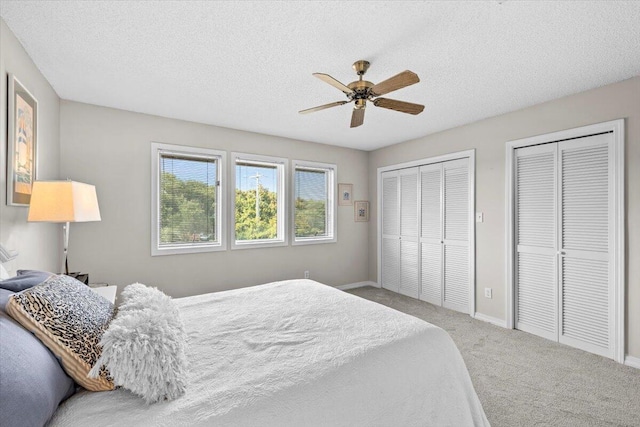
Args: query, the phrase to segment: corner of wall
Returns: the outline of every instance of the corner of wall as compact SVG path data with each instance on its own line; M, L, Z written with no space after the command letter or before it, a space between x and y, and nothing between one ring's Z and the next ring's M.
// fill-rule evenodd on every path
M37 117L36 168L36 179L58 179L60 170L60 99L48 81L42 74L4 20L0 18L0 77L2 81L2 99L0 99L1 134L0 151L0 215L0 241L9 248L18 251L19 255L16 259L4 265L11 272L21 268L57 271L60 254L60 230L57 224L39 224L27 222L27 207L7 206L7 176L5 172L7 167L7 125L4 119L7 115L8 87L7 79L8 73L12 73L22 82L38 101Z

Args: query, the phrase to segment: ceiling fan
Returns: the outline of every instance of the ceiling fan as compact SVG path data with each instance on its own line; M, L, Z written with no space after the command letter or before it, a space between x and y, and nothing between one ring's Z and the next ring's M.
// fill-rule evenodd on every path
M350 127L357 127L363 124L366 105L367 100L372 102L374 106L384 108L415 115L420 114L424 109L424 105L417 104L380 97L382 95L418 83L420 80L417 74L407 70L377 84L364 80L363 76L371 65L366 59L354 62L353 67L359 77L358 80L345 85L329 75L321 73L313 73L314 76L342 91L349 101L339 101L299 111L301 115L349 103L355 101Z

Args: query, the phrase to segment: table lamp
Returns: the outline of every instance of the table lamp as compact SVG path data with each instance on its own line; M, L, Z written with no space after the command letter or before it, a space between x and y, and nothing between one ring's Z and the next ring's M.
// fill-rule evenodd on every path
M66 181L35 181L33 185L28 216L28 222L44 222L63 223L63 257L60 271L68 275L67 251L68 253L69 230L71 222L80 222L101 221L95 186L83 183L68 180Z

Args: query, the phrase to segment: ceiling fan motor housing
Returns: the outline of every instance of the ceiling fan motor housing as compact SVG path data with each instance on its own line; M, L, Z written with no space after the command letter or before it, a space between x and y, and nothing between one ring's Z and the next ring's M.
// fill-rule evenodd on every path
M363 80L360 80L349 83L347 86L355 92L348 97L355 100L355 108L359 109L361 108L365 108L366 104L366 100L370 98L370 88L375 85L371 82Z

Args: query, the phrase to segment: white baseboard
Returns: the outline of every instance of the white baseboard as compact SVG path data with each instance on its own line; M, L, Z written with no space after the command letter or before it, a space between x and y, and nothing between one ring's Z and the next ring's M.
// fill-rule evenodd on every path
M347 290L361 287L368 286L379 287L376 282L368 281L362 281L364 282L359 282L342 285L336 286L337 289L342 290Z
M624 363L625 365L630 366L635 368L640 369L640 358L627 355L625 358Z
M473 318L483 321L505 328L507 327L506 322L505 320L500 319L496 318L477 312L476 312Z

